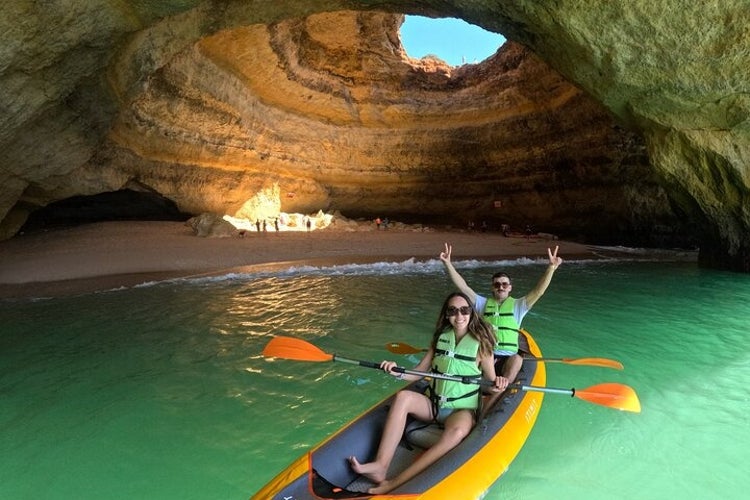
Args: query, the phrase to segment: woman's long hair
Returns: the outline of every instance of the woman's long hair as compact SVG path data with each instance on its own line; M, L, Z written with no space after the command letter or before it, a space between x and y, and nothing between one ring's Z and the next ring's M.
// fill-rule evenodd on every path
M432 347L435 351L437 344L437 340L442 333L452 328L446 313L450 300L455 297L462 297L471 309L471 313L467 331L469 335L476 339L480 344L479 352L483 355L492 355L496 342L496 338L493 327L482 318L474 308L471 301L467 295L461 292L454 292L446 297L440 310L432 340Z

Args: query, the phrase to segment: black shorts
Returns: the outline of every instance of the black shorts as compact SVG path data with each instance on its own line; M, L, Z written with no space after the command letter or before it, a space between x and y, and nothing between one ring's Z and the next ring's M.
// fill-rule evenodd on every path
M499 375L498 376L502 373L504 366L505 362L512 356L506 356L500 355L502 356L495 356L495 366L494 364L496 375Z

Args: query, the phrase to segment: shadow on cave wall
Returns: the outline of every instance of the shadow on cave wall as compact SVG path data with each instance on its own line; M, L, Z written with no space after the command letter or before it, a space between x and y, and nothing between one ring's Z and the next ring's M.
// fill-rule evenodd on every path
M33 212L19 232L19 234L41 231L54 228L68 227L97 222L112 221L185 221L192 215L180 212L174 202L158 194L124 189L117 191L101 193L89 196L76 196L52 203Z

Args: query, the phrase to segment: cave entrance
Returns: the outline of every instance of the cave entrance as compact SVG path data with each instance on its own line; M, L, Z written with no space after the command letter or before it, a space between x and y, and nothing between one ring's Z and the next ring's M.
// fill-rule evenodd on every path
M191 215L180 212L175 203L157 193L138 191L130 189L122 189L117 191L100 193L88 196L76 196L54 202L31 213L19 233L33 232L53 228L76 226L89 223L109 221L186 221Z
M506 40L502 35L488 31L459 19L453 18L440 18L436 19L418 16L406 16L400 30L400 34L402 45L408 56L415 59L420 59L426 57L435 57L454 67L466 64L478 64L495 54L500 46L504 44Z

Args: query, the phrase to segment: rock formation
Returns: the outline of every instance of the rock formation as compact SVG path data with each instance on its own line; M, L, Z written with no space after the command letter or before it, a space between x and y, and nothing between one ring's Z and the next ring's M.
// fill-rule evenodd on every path
M564 2L419 1L389 2L282 2L240 1L212 2L67 2L22 0L0 8L0 236L12 237L32 211L67 198L129 189L160 194L184 213L259 213L270 209L290 212L338 210L350 217L388 216L407 221L464 224L469 220L525 225L574 239L619 244L700 244L702 263L750 271L750 212L748 208L748 65L750 41L745 32L750 15L738 1L689 5L667 0ZM403 51L397 34L404 12L462 18L513 40L484 63L453 68L433 59L412 60Z

